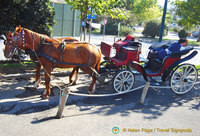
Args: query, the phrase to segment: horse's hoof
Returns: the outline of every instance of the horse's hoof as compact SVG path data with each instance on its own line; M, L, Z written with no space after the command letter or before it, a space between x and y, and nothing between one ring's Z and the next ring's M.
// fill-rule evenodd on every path
M76 82L70 82L69 85L71 86L76 85Z
M74 83L71 83L71 85L76 85L76 82L72 82Z
M38 89L36 87L28 86L23 87L27 90L29 90L34 91Z
M91 90L93 91L88 91L88 94L94 94L95 90Z
M42 100L50 99L49 98L49 96L47 95L43 95L43 94L40 96Z

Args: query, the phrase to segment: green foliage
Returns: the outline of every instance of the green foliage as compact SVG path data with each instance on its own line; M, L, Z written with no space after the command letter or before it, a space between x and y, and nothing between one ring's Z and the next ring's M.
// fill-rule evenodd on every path
M193 26L191 25L200 25L199 9L200 5L200 1L198 0L183 0L185 1L180 0L176 0L174 4L177 8L176 14L180 17L182 18L178 21L181 22L182 26L186 27L184 28L191 27Z
M183 29L179 32L178 33L179 38L186 38L188 35L185 29Z
M159 20L160 16L162 15L162 11L158 5L157 2L157 0L127 0L127 6L133 7L129 9L133 11L132 12L136 17L138 21L147 22L151 20Z
M151 21L147 22L145 27L142 33L145 37L151 36L149 37L154 38L156 38L154 37L159 36L160 28L159 23L156 21Z
M23 27L30 29L39 33L45 34L50 36L52 32L51 25L52 27L55 23L55 21L54 19L55 13L53 9L50 5L50 0L0 0L0 17L1 15L0 24L0 33L5 33L5 31L10 31L8 30L14 31L15 27L19 25L21 25Z
M118 33L118 22L116 20L110 19L107 24L105 28L105 34L112 35L117 35ZM103 27L101 27L101 32L103 32Z
M83 16L82 20L83 19L86 19L88 13L89 15L91 11L91 10L88 9L92 9L92 12L96 13L98 15L103 14L107 14L113 18L115 18L120 19L118 18L125 19L127 17L128 13L124 8L119 8L124 4L120 1L122 0L72 0L65 0L67 4L71 5L73 9L76 9L82 12Z
M121 26L120 29L120 36L132 35L133 33L133 29L127 26Z
M178 28L176 27L174 27L173 30L174 32L178 32Z

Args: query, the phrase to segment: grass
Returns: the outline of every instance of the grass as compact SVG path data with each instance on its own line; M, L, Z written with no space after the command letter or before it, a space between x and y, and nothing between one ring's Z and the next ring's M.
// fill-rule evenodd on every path
M192 41L193 40L188 40L188 45L193 45L200 46L200 42ZM163 41L174 40L180 40L178 39L171 39L163 38ZM157 37L158 41L160 40L158 39Z
M200 70L200 65L195 65L196 69Z
M28 67L34 67L35 66L34 62L28 61L23 61L25 62L17 63L19 62L14 63L10 63L0 64L0 68L5 68L10 67L15 68Z
M137 38L141 38L151 40L155 42L159 42L159 38L154 38L139 36L141 37L137 37ZM200 42L192 41L193 40L188 40L188 45L191 45L200 46ZM175 39L163 38L162 41L176 40L180 40L179 39Z
M19 62L14 63L10 63L0 64L0 68L6 68L10 67L15 68L30 67L34 67L35 66L34 62L28 61L23 61L25 62L17 63Z
M4 64L0 63L0 73L4 74L8 74L21 73L27 72L31 70L34 70L35 69L35 65L34 62L26 61L19 63L15 62L9 63L11 62L6 63L6 61Z

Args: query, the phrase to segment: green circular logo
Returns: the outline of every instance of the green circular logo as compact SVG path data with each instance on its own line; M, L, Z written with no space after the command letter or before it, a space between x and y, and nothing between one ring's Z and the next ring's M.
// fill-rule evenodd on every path
M119 128L118 127L114 127L113 126L112 131L114 134L118 134L119 132Z

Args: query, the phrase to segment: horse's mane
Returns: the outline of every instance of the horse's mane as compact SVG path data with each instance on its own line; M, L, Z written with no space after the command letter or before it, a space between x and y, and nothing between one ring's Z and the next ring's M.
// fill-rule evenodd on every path
M44 40L46 40L50 43L54 41L58 43L59 43L61 42L55 39L51 38L48 36L44 34L40 34L31 30L27 29L28 28L23 28L24 30L33 35L34 38L38 38L34 40L40 40L44 38L46 39Z

